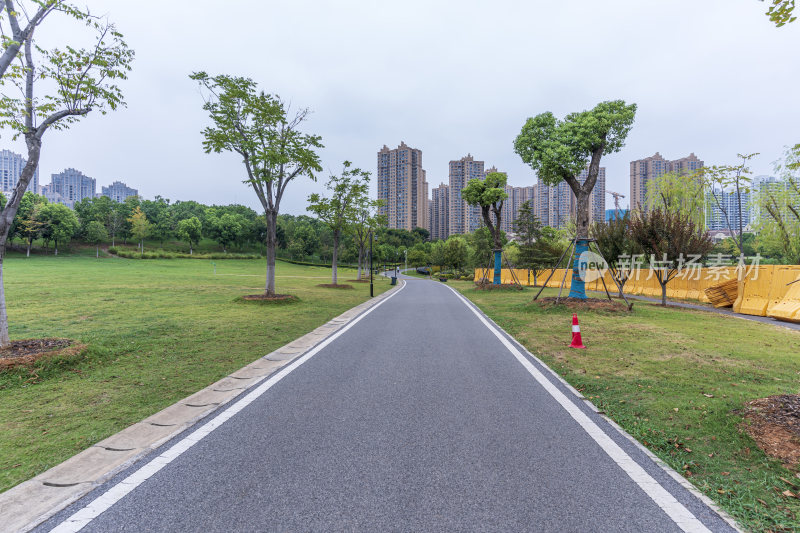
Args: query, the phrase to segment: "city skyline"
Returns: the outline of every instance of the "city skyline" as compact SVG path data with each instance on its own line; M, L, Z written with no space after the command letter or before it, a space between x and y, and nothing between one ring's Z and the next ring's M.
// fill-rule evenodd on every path
M797 142L795 126L800 120L792 89L800 80L793 54L800 43L800 24L777 29L763 14L764 3L678 0L653 6L616 0L604 3L519 3L501 0L490 5L467 2L456 9L444 4L410 1L408 12L397 15L391 5L314 5L316 16L306 21L309 4L296 2L268 6L253 2L244 2L251 15L241 22L249 43L234 57L205 37L215 31L215 22L202 14L214 4L177 0L165 4L157 21L133 4L108 0L93 0L93 9L110 16L137 54L130 77L121 84L128 106L106 117L91 117L68 132L56 132L42 145L42 176L61 169L64 161L91 176L114 176L124 182L135 182L142 196L259 206L255 194L244 185L244 167L236 155L204 154L201 132L208 123L198 88L187 76L194 70L252 77L265 92L279 94L297 108L311 108L307 131L323 136L321 181L348 159L357 167L373 169L376 140L405 140L424 148L429 183L445 182L447 161L472 151L508 174L511 186L526 186L536 178L513 151L512 143L527 118L548 110L558 117L595 106L600 101L620 98L639 105L636 120L623 152L604 157L609 189L627 194L628 162L660 151L665 154L702 153L707 165L735 164L737 153L761 152L752 163L754 174L770 174L784 147ZM288 189L281 211L301 215L316 184L304 178ZM303 20L325 46L284 46L294 38L284 20ZM664 82L664 65L680 65L683 72L703 72L703 84L672 84ZM468 37L450 31L478 20L490 27L506 27L499 40L490 32L472 32ZM452 83L462 73L490 65L496 75L474 77L467 83ZM23 140L11 141L11 132L4 130L7 148L25 154ZM259 50L284 50L267 65L258 60ZM59 39L59 20L48 21L48 34ZM368 72L363 83L353 83L355 74ZM600 44L594 36L603 27Z

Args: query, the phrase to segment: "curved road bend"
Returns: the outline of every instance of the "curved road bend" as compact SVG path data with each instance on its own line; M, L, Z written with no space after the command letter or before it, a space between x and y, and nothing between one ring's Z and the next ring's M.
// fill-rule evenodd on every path
M181 435L40 526L39 531L372 531L611 531L615 532L734 531L731 527L595 413L509 338L445 284L408 277L405 285L320 350L297 361L247 395L249 403L238 401Z

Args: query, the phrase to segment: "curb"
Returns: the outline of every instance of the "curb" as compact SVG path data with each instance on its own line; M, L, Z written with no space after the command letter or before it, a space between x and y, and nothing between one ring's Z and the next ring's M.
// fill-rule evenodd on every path
M463 295L475 309L479 312L512 342L526 355L531 359L535 361L571 393L582 403L601 417L622 436L642 452L675 481L719 515L722 520L739 533L745 533L737 523L734 518L725 511L717 506L717 504L641 443L598 408L587 398L544 362L532 353L513 336L501 327L476 304ZM459 293L455 288L447 287Z
M0 494L0 522L4 531L24 533L34 528L174 437L238 397L246 391L319 344L368 309L403 287L405 280L397 286L352 308L319 327L236 371L203 389L95 444L60 464Z

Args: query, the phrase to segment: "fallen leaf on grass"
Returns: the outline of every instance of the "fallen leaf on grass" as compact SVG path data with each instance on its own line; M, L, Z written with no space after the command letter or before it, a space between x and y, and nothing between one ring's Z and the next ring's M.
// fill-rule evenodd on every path
M784 495L784 496L794 498L798 498L798 496L790 491L788 490L786 490L781 493Z
M721 475L723 476L727 476L731 473L729 472L721 472Z
M702 395L708 398L713 398L714 396L713 394L709 394L705 393Z
M789 480L782 477L779 477L779 479L797 489L798 485L792 481Z
M759 502L766 507L770 507L769 506L765 501L761 499L757 499L758 503Z
M680 410L677 408L673 408L673 411L677 412Z

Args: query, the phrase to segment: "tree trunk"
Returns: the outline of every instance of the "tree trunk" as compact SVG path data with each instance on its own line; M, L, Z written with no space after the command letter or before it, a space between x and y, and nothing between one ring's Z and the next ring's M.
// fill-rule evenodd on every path
M96 258L99 259L99 244L96 248Z
M332 263L332 284L336 285L338 280L337 264L338 260L338 250L340 235L340 230L336 229L333 233L333 240Z
M4 290L3 271L3 259L5 251L5 242L0 243L0 348L6 348L10 343L8 333L8 322ZM5 241L5 239L0 236L0 240Z
M190 255L193 255L193 250L191 240L190 243Z
M667 287L667 283L662 283L660 282L662 290L662 305L665 306L667 305L667 291L666 293Z
M58 241L56 240L54 240L54 255L57 256L58 254L58 248L57 250Z
M267 211L265 215L267 228L266 245L266 257L267 261L266 272L265 295L271 296L275 296L275 265L277 238L276 232L277 224L277 210Z
M32 239L29 239L27 244L26 257L29 257L32 243Z
M112 235L112 247L115 247L115 238L113 234Z
M362 279L362 268L364 252L363 245L359 244L358 263L358 272L357 279L360 280Z

